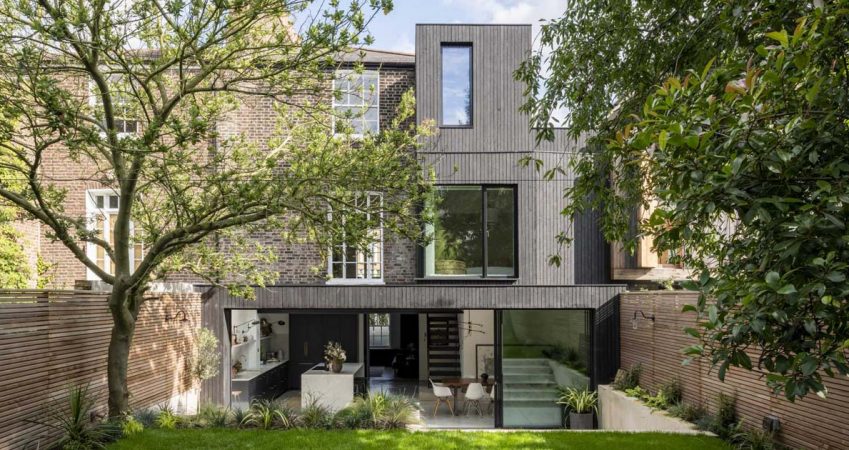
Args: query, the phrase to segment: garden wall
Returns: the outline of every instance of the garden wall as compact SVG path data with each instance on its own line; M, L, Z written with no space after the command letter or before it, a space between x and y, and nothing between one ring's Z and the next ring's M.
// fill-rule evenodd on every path
M25 290L21 291L0 291L0 417L0 448L43 448L55 435L49 427L35 422L43 421L50 408L65 407L69 387L88 384L100 410L106 411L106 384L107 351L112 322L107 305L107 294L102 292ZM195 329L200 326L200 298L199 294L185 293L151 297L142 307L130 355L128 380L131 406L138 408L174 401L187 391L190 383L186 365ZM184 309L186 320L165 320L166 314L171 316Z
M778 437L783 444L798 448L825 449L849 449L849 378L825 379L829 392L827 400L811 395L792 404L780 396L774 395L767 387L761 371L729 370L724 383L719 381L709 361L697 360L686 366L682 365L683 349L696 341L682 331L686 327L693 327L696 320L695 313L681 313L684 304L695 304L697 294L683 291L645 291L621 293L620 311L621 367L627 368L639 363L643 366L640 384L645 388L653 390L663 383L677 377L682 384L684 400L691 403L700 404L715 412L716 395L720 392L734 395L737 400L737 412L749 427L760 427L765 415L775 415L781 420L781 430ZM642 311L647 316L655 314L655 324L637 314L637 330L631 325L636 311Z

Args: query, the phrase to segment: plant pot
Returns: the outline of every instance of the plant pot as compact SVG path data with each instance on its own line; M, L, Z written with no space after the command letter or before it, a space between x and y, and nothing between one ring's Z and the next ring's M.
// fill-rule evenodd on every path
M464 261L456 260L439 260L435 262L435 269L437 274L452 275L466 275L466 265Z
M342 370L344 361L340 360L333 360L335 361L331 361L330 366L331 371L334 373L340 373Z
M577 430L588 430L593 429L593 413L581 413L569 412L569 421L570 429Z

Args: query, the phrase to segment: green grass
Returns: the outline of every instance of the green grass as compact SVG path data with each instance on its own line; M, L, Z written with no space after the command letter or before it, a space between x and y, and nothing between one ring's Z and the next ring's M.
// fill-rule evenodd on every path
M447 431L414 432L398 431L328 431L306 430L272 431L221 429L206 429L202 430L146 430L140 434L125 438L109 446L110 450L149 449L278 449L283 448L306 449L328 448L335 449L449 449L509 448L558 449L592 450L597 449L649 449L653 450L718 449L727 450L731 448L718 439L704 436L651 433L577 432L556 431L550 432L469 432Z

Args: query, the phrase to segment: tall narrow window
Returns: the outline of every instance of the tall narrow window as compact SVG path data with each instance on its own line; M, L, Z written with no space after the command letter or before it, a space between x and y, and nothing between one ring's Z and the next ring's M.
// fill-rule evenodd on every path
M360 73L352 71L337 71L334 81L333 116L333 123L334 133L342 132L342 125L345 124L350 127L350 132L357 137L367 133L379 133L379 76L377 71L364 71Z
M443 44L441 50L441 97L442 107L440 125L447 127L468 127L472 125L473 106L472 63L472 47L468 44Z
M139 127L137 115L133 110L131 106L131 88L124 78L119 74L109 74L106 80L108 84L110 93L113 110L114 128L119 138L137 133ZM90 85L90 103L101 115L103 106L99 91L93 81Z
M344 241L334 246L329 256L328 267L329 283L358 283L381 282L383 277L383 242L382 217L372 217L372 211L379 211L382 207L382 195L378 193L369 193L362 196L360 201L363 202L363 211L367 211L365 219L369 224L374 220L378 225L368 231L369 242L365 248L359 248Z
M87 192L86 207L90 226L98 238L105 241L114 248L113 232L118 215L120 203L120 197L111 190L91 190ZM97 266L107 273L115 274L115 265L102 246L92 243L88 243L86 251L88 257L94 260ZM143 245L139 242L133 242L130 246L130 258L132 262L132 269L136 270L144 256ZM92 271L88 271L88 279L96 280L98 277ZM130 224L131 236L134 230L133 225Z
M507 186L481 186L456 185L439 187L434 222L427 226L433 238L424 251L424 276L495 277L509 278L517 275L515 259L516 213L514 188Z
M391 344L390 341L390 315L387 313L379 313L377 314L369 314L369 347L374 348L389 348Z

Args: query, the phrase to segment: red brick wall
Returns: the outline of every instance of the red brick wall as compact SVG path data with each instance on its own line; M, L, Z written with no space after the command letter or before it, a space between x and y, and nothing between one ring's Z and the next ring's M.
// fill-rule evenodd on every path
M277 282L283 284L299 284L322 283L326 272L326 263L313 244L295 244L285 242L278 231L253 233L253 238L274 249L280 260L270 268L280 274ZM103 188L98 182L79 180L94 171L94 165L70 160L60 147L49 152L44 162L43 175L59 186L68 190L64 209L67 214L81 216L85 214L85 190ZM263 145L272 135L277 125L277 113L271 99L259 97L250 97L240 99L240 108L217 125L222 137L243 133L250 139ZM414 67L404 68L388 68L380 70L380 106L381 128L389 126L403 93L414 87ZM75 280L83 280L86 276L86 269L61 243L52 241L45 236L41 238L40 252L46 262L54 264L55 277L51 287L62 288L73 288ZM412 282L415 275L415 247L413 243L387 236L384 249L385 268L384 277L388 283ZM166 281L204 283L199 277L188 273L175 273L168 276ZM78 86L81 92L87 93L85 86ZM324 100L330 102L330 86L328 86L328 97ZM228 243L221 242L225 250Z

